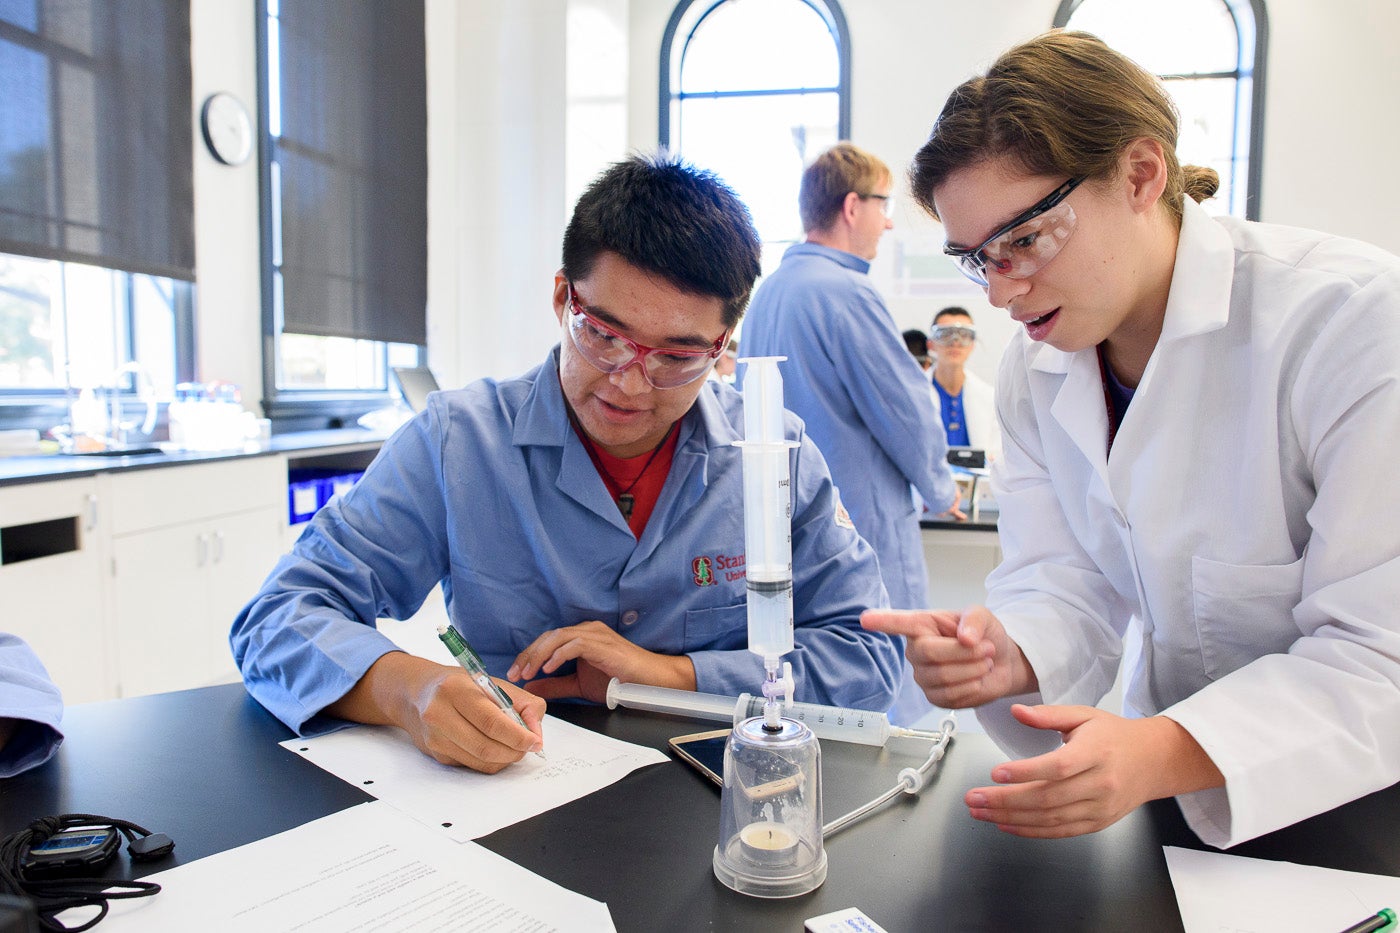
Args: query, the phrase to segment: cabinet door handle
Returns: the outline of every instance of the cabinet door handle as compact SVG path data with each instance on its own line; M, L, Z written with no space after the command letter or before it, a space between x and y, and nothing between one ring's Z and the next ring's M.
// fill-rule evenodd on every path
M213 532L214 549L213 550L213 562L217 563L221 562L224 556L224 547L225 535L220 529Z
M85 531L92 532L96 529L98 518L97 512L98 498L96 494L88 494L86 497L86 520Z
M207 563L209 551L209 539L207 534L200 533L196 539L197 566L202 567Z

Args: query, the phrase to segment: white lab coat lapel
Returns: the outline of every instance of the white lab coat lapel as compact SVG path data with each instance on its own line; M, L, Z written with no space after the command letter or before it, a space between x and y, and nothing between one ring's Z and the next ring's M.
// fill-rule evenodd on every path
M1165 491L1184 483L1181 475L1191 468L1192 427L1188 422L1190 406L1182 403L1199 391L1203 381L1195 374L1220 362L1208 357L1209 347L1190 338L1221 329L1228 323L1235 251L1228 232L1187 198L1161 334L1118 432L1108 462L1108 483L1118 504L1127 504L1135 481ZM1168 436L1168 449L1144 457L1145 449L1154 437Z
M1133 481L1151 482L1149 472L1161 468L1176 470L1179 462L1143 464L1142 449L1152 433L1177 426L1180 416L1173 404L1175 393L1193 391L1173 378L1172 358L1177 354L1195 352L1189 337L1223 328L1228 320L1234 253L1229 234L1198 205L1187 198L1172 281L1160 337L1115 440L1111 458L1107 449L1108 417L1096 350L1090 349L1070 354L1042 345L1030 363L1033 370L1066 375L1050 409L1053 417L1089 462L1116 506L1125 501ZM1182 457L1190 457L1185 445L1178 451Z
M1096 355L1094 349L1069 354L1044 344L1031 362L1033 371L1048 373L1062 373L1065 377L1050 407L1051 415L1093 468L1098 481L1107 485L1107 442L1108 422Z

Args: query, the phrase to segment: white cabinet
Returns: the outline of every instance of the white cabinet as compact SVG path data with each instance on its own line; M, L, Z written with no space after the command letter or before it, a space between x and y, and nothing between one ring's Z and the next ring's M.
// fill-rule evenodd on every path
M994 527L979 529L964 527L932 527L925 525L922 530L922 542L929 583L930 607L960 610L971 604L984 604L986 600L985 578L1000 563L1001 557L998 534Z
M282 551L286 520L286 460L272 456L135 472L116 472L103 475L110 515L111 552L110 579L118 695L131 696L239 680L228 645L228 631L235 614L257 589Z
M0 487L0 629L22 637L34 649L69 704L108 698L114 695L114 670L110 662L110 642L104 614L102 559L104 514L99 502L97 481L90 477Z

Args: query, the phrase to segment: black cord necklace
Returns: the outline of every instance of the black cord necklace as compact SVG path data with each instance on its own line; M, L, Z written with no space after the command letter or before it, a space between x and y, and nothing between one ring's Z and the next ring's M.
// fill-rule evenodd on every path
M665 433L646 461L642 469L626 488L620 491L615 497L615 501L625 521L630 521L635 503L635 499L631 492L651 466L669 439L674 428L674 426ZM601 472L607 473L599 461L595 460ZM608 477L616 485L616 480L608 473Z
M653 450L641 470L625 488L614 494L614 501L625 521L630 521L635 505L635 498L631 492L647 472L678 426L674 422ZM566 406L571 424L584 446L592 462L609 490L620 485L603 464L592 441L581 427L571 406Z

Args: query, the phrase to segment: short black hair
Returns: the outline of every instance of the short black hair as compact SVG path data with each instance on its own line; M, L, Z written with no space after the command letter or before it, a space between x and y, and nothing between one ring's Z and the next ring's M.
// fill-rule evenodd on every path
M971 320L972 316L968 310L958 306L950 306L942 309L935 314L932 323L934 327L938 326L940 320L948 316L954 316L965 317Z
M577 203L564 233L562 255L564 275L571 281L586 278L602 252L614 253L631 265L659 276L686 293L721 298L726 327L734 327L742 317L760 270L761 242L749 212L736 193L713 172L699 169L675 157L660 153L632 156L609 167L591 183Z
M923 331L916 329L907 329L902 332L903 338L910 353L916 357L923 357L927 355L927 336Z

